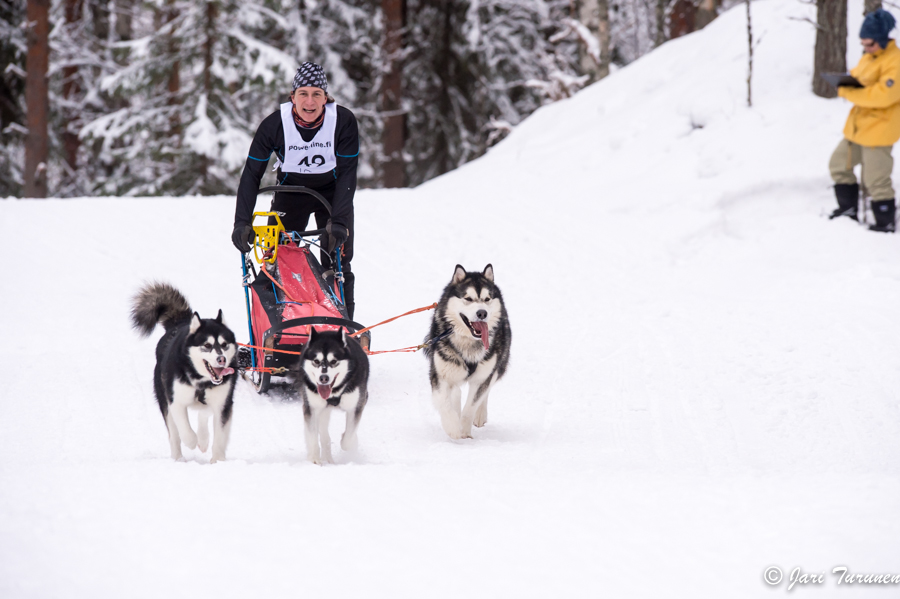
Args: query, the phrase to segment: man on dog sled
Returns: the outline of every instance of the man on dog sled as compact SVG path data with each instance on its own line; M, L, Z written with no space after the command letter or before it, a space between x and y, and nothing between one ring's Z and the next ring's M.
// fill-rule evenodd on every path
M290 100L263 120L253 139L238 188L232 242L243 253L251 250L254 237L251 221L261 180L272 152L277 153L277 184L303 186L319 192L333 206L330 219L326 209L317 199L307 194L275 193L271 210L278 213L286 230L305 231L310 215L314 215L317 228L325 228L328 232L328 240L322 239L321 265L327 269L332 268L332 253L341 246L341 264L344 275L344 296L349 318L354 318L354 276L351 269L354 245L353 200L356 189L359 148L357 120L350 110L337 104L327 93L327 80L323 68L315 63L304 62L294 76Z

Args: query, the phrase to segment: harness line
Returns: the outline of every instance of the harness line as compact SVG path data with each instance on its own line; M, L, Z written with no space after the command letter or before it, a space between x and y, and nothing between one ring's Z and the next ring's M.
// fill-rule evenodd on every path
M449 335L452 332L449 330L439 335L422 344L391 350L371 351L363 349L367 355L371 355L400 352L407 353L414 353ZM437 308L438 303L435 303L428 306L418 308L378 323L351 334L352 337L356 337L367 331L379 326L393 321L405 316ZM236 343L237 345L254 349L259 349L268 352L275 352L301 356L302 352L262 347L250 344ZM271 372L272 369L267 367L257 367L246 370L265 372ZM275 284L281 287L267 271L263 270ZM290 296L286 290L282 289L289 298Z
M393 321L402 317L416 313L434 309L438 306L437 301L431 305L415 309L373 325L351 334L351 336L356 337L376 327Z

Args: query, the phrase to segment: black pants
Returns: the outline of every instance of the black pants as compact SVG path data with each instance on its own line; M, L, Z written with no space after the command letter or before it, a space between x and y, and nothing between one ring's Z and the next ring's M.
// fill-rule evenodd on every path
M282 223L287 231L303 231L307 229L310 216L314 214L316 229L324 229L330 216L326 208L317 200L313 197L305 194L276 193L273 199L271 210L279 213ZM344 278L344 297L349 316L352 320L355 306L354 295L355 277L351 268L354 246L354 224L351 216L351 221L348 225L349 235L342 248L341 255L341 265ZM322 266L327 270L333 268L333 256L328 254L328 235L323 233L318 241L321 247L320 258ZM330 203L333 195L333 186L329 189L318 190Z

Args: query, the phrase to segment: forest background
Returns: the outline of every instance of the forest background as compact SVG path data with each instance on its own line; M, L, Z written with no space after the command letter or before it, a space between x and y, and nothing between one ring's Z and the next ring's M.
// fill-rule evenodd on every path
M737 0L650 0L147 0L0 0L0 134L0 196L49 197L233 194L256 126L288 98L293 73L304 60L322 63L329 77L329 93L356 114L360 124L360 185L364 187L412 187L481 156L539 106L570 96L668 41L702 28ZM819 81L819 71L845 71L847 0L819 0L813 91L830 98L834 92ZM753 43L748 0L748 102ZM866 12L882 5L876 0L867 1Z

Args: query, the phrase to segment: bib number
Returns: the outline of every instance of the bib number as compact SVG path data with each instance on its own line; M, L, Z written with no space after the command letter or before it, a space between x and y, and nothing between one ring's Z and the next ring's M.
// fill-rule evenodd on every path
M312 166L321 166L325 164L325 160L324 156L320 155L314 155L311 160L312 160ZM310 167L310 156L304 156L302 160L298 164L298 166L303 166Z

